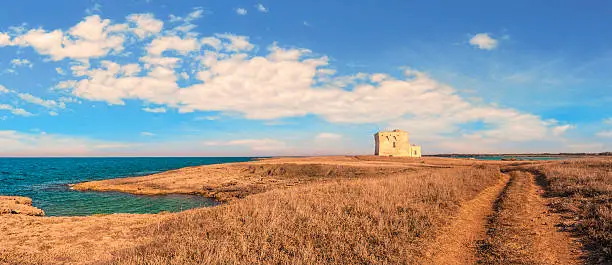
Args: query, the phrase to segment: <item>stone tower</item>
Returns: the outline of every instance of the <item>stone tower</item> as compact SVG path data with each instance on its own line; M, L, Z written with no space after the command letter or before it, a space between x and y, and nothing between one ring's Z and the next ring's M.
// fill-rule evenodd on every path
M421 157L421 147L414 145L410 145L408 132L403 131L398 129L391 131L380 131L374 135L375 141L375 155L380 156L388 156L411 157Z

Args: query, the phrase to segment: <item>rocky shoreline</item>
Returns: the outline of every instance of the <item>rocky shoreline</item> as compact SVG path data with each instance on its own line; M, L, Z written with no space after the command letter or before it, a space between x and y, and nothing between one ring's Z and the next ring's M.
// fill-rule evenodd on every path
M32 199L27 197L17 196L0 196L0 215L5 214L17 214L33 216L44 216L45 212L41 209L32 206Z

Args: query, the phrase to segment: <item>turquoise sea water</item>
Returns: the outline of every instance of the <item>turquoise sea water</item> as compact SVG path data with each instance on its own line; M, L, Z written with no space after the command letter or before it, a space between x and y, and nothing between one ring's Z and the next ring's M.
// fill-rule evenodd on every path
M174 158L0 158L0 195L25 196L33 199L33 205L44 210L47 216L66 216L117 213L157 213L161 211L179 211L192 208L216 205L215 201L200 196L182 195L146 196L114 192L83 192L71 190L68 184L86 181L123 177L146 175L189 166L246 161L252 160L247 157L216 158L212 157L196 158Z

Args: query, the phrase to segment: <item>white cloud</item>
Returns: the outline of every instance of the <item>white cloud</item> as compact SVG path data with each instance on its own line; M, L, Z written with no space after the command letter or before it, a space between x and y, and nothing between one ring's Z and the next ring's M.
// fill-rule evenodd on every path
M17 26L9 26L9 31L15 34L20 35L26 32L27 30L26 25L27 27L27 23L23 22L21 25Z
M58 83L55 87L59 89L65 89L74 88L76 86L77 82L76 80L66 80Z
M0 94L4 93L8 93L12 91L10 90L4 86L2 85L0 85Z
M95 149L120 149L134 147L135 145L136 144L128 143L102 143L100 144L96 144L92 146Z
M141 136L146 136L148 137L155 136L155 134L150 132L141 132Z
M266 13L268 12L268 9L262 4L260 3L256 5L256 7L259 12Z
M154 56L161 56L164 51L170 50L174 50L183 55L191 51L197 50L199 47L198 41L194 38L183 38L176 36L165 36L153 40L147 48L148 53Z
M163 107L153 108L146 107L146 108L141 109L146 112L155 113L165 113L167 110L164 108Z
M216 34L217 37L230 41L229 42L224 44L225 49L226 49L231 52L240 52L249 51L253 49L254 45L249 42L249 38L245 36L238 36L231 34Z
M53 111L49 111L49 115L52 116L58 116L59 114L57 112Z
M4 33L0 32L0 47L2 47L12 45L12 42L10 36L6 33Z
M181 62L181 58L173 57L166 57L148 56L144 56L139 59L139 60L144 63L144 68L149 69L156 67L160 67L164 68L169 69L175 68L178 63Z
M74 80L63 80L56 86L77 97L94 101L102 101L112 104L125 104L125 100L141 100L143 104L159 106L155 108L143 108L144 111L160 113L174 108L180 112L209 111L242 115L249 119L271 120L309 115L315 115L333 123L366 123L382 125L394 125L414 132L416 136L442 137L441 135L459 134L463 139L482 142L505 141L528 141L560 136L571 127L547 122L535 115L465 98L454 88L434 80L422 72L407 70L404 76L392 76L382 73L358 73L351 75L339 75L329 64L328 58L300 48L281 48L275 42L266 49L256 49L247 36L224 34L196 38L186 27L184 33L164 28L164 23L149 14L128 15L128 24L114 24L97 16L90 16L68 31L30 30L12 40L8 38L9 45L30 45L41 54L48 55L54 60L71 57L70 68ZM108 60L90 62L90 59L123 51L124 39L128 45L143 45L147 53L135 62L123 64ZM473 37L470 43L484 49L494 49L498 42L482 32ZM202 10L195 10L184 18L171 16L171 23L188 23L202 15ZM485 129L474 132L463 132L460 125L475 122L486 124ZM225 145L255 145L263 140L250 139L246 142L230 141ZM184 84L185 74L201 82ZM49 101L30 99L41 104L52 105ZM178 66L188 66L187 71ZM173 52L172 58L165 51ZM115 37L114 43L108 40Z
M568 125L563 125L557 126L552 128L552 134L556 136L558 136L563 135L566 131L570 129L574 129L575 127L574 125L566 124Z
M612 130L609 130L605 131L601 131L597 133L596 132L596 136L603 138L612 138Z
M271 139L243 139L241 140L235 140L224 142L214 141L204 142L204 145L211 146L247 146L255 151L262 151L277 150L285 148L286 144L282 141Z
M4 74L10 74L17 75L18 73L13 69L6 69L1 73Z
M198 19L202 17L204 12L204 9L200 7L196 7L198 8L194 8L194 10L185 17L181 17L173 15L170 15L170 22L174 23L179 22L191 22Z
M23 66L31 68L33 67L33 65L30 61L26 59L21 59L18 58L11 60L11 62L10 62L13 67L18 67Z
M28 31L21 35L17 36L13 39L12 44L24 47L29 46L33 48L40 54L50 56L52 60L57 61L67 58L77 59L82 60L104 56L113 51L118 52L123 50L124 37L114 32L108 19L103 20L97 15L86 17L87 18L66 32L60 30L56 30L48 32L42 29L33 29Z
M16 95L23 100L30 103L42 106L46 108L64 109L66 106L64 102L59 102L52 100L46 100L32 95L27 93L20 93Z
M480 49L489 50L495 49L498 45L498 41L489 36L489 34L485 33L479 33L475 35L469 40L470 45L476 46Z
M579 143L577 144L570 144L567 146L567 150L571 152L593 152L595 153L600 152L609 151L609 149L606 149L604 144L600 143ZM563 152L568 152L565 150L563 150Z
M221 48L222 41L217 38L213 37L205 37L200 40L200 44L203 45L207 45L214 48L216 50L217 50Z
M190 22L197 19L201 18L203 16L204 10L200 7L198 7L193 9L195 10L188 14L188 15L185 20L188 22Z
M159 33L163 29L163 21L154 18L153 14L133 14L129 16L128 15L127 20L135 24L137 26L131 29L140 39Z
M69 103L79 103L80 105L81 101L78 100L78 99L70 97L61 97L58 99L60 102Z
M132 144L121 143L115 142L110 142L95 140L79 137L64 136L44 133L35 134L12 131L0 131L0 156L30 156L34 155L38 156L42 155L47 156L89 156L99 154L102 152L111 152L116 151L135 146Z
M57 67L56 69L55 67L56 72L60 75L64 75L66 74L64 70L61 68Z
M331 122L359 123L399 124L406 128L418 127L430 129L426 134L451 133L458 131L458 125L471 122L482 122L487 124L487 129L465 136L473 138L525 141L543 138L570 129L561 127L553 130L554 124L548 124L535 115L463 98L454 88L438 82L422 72L407 70L404 78L397 78L381 73L370 74L360 73L350 76L334 76L334 70L329 68L327 56L316 57L307 49L283 49L274 44L269 47L267 56L259 56L248 54L254 47L246 37L227 34L217 34L223 48L220 52L211 45L202 47L204 56L193 58L203 66L193 75L203 82L179 88L177 81L180 74L173 69L180 59L171 57L142 57L141 60L149 64L148 71L145 76L126 76L124 66L109 62L103 63L101 68L82 72L87 78L74 83L73 94L86 99L105 101L112 104L121 104L127 99L137 99L171 108L178 108L181 113L197 111L215 111L239 113L250 119L274 119L312 114L317 115ZM410 104L406 104L406 99L410 99Z
M386 74L379 73L377 74L372 74L370 78L371 82L378 83L382 82L382 81L390 79L390 76Z
M194 8L194 10L186 16L182 17L173 15L170 15L170 23L181 23L181 24L173 28L171 32L173 33L182 32L191 35L195 36L199 34L190 31L196 27L192 22L202 17L204 13L204 9L199 7L198 8Z
M603 123L606 124L612 125L612 117L608 118L607 118L603 120Z
M74 87L72 91L73 95L90 100L96 100L105 101L111 104L124 105L123 99L136 98L144 99L149 102L157 104L172 104L175 100L178 91L177 78L173 70L162 66L152 66L146 76L136 77L130 75L133 69L127 65L120 65L116 63L108 61L104 61L101 68L89 70L85 72L89 79L84 79L71 84L66 81L59 84L66 87L70 85Z
M291 124L293 124L285 121L274 120L270 120L272 121L268 121L264 122L264 125L269 126L278 126Z
M245 15L247 14L247 10L243 8L237 8L236 11L237 14L240 15Z
M33 114L21 108L17 108L7 104L0 104L0 110L5 110L9 111L13 114L15 115L28 117L29 116L33 116Z
M319 133L315 138L315 139L322 140L337 140L342 138L342 135L333 133Z
M220 119L220 117L218 116L203 116L201 117L196 117L195 120L197 121L206 120L211 121Z
M85 10L86 14L91 15L96 13L100 13L101 11L102 5L98 3L94 3L92 7L88 8Z

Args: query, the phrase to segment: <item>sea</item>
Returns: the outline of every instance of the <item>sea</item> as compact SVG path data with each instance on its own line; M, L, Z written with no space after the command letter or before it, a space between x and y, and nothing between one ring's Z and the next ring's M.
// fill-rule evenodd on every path
M217 205L216 201L201 196L191 195L135 195L117 192L83 192L70 189L69 184L95 180L147 175L190 166L249 161L253 159L249 157L157 157L153 158L0 158L0 195L19 196L24 196L32 198L34 206L44 210L47 216L78 216L98 214L125 213L158 213L164 211L175 212L198 207L205 207Z

